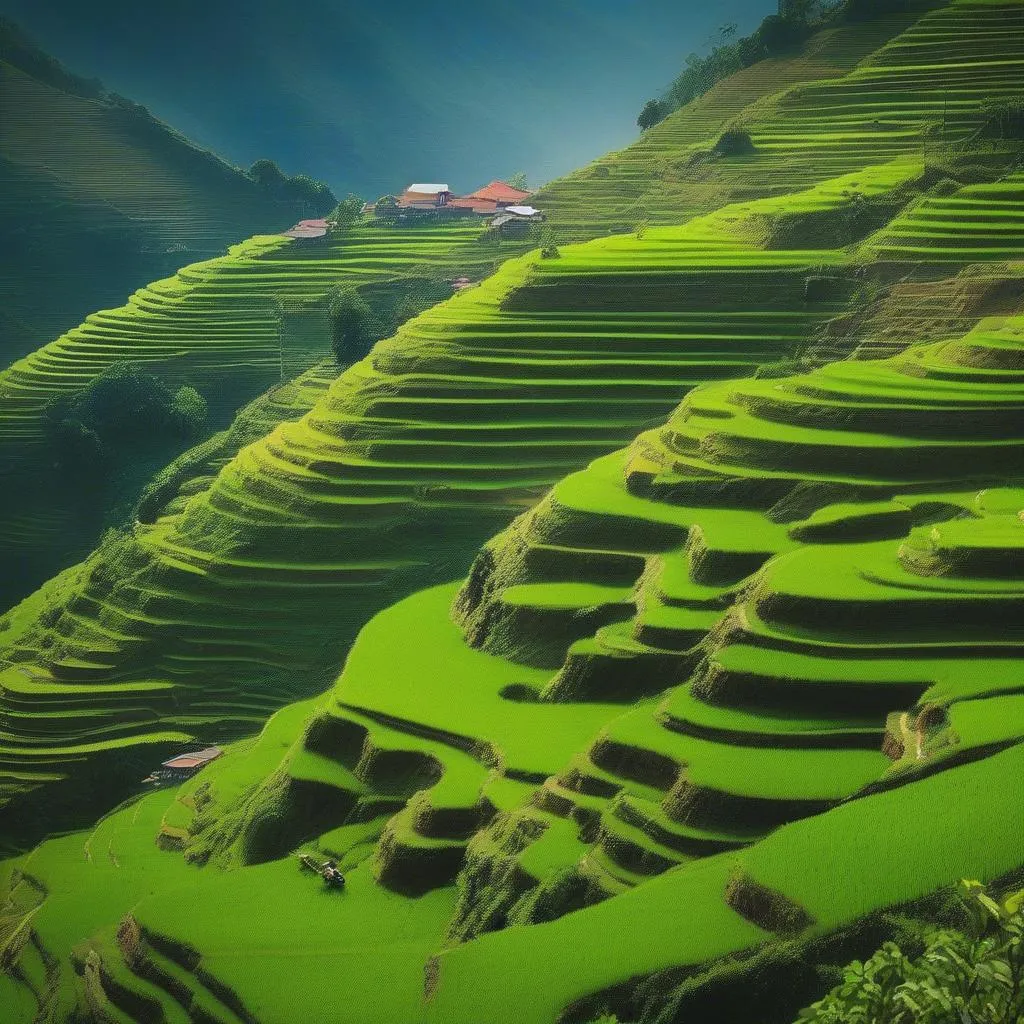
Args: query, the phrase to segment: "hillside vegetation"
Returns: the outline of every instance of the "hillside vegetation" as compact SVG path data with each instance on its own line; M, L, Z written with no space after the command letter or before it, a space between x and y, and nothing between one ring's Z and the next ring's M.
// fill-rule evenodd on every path
M931 203L954 203L962 191L981 217L1000 218L1019 181L1013 176L987 188L940 181L945 198L929 198L940 172L905 158L865 169L788 197L742 203L685 224L563 248L555 260L532 254L508 261L495 276L416 318L340 377L304 417L274 429L212 473L185 474L163 513L150 504L144 524L46 586L7 616L3 637L12 694L27 676L41 692L54 681L76 687L76 707L54 715L46 706L21 705L6 751L14 822L38 804L34 780L61 791L77 813L84 776L78 771L56 786L69 756L121 763L128 778L138 765L124 754L167 730L224 737L300 693L313 694L330 680L358 626L390 599L463 572L476 546L562 475L619 446L666 414L688 388L794 358L827 332L829 323L872 290L865 266L879 279L906 277L906 267L876 260L878 247ZM154 289L155 315L140 303L86 325L81 334L11 369L8 408L31 429L31 391L63 380L49 365L124 353L139 322L197 339L191 358L233 374L230 334L214 346L211 324L264 293L261 281L305 299L327 289L340 273L393 275L400 266L440 259L463 236L394 230L389 252L380 228L367 227L324 248L266 239ZM950 253L962 246L962 265L1003 265L1020 247L1011 230L981 246L973 222L949 214L939 270L920 265L924 279L951 274ZM983 53L994 6L962 4L930 16L907 31L912 40L955 16ZM996 178L1013 153L991 147L974 173ZM161 355L149 325L136 346L140 355ZM117 346L96 345L89 331L109 329L120 332ZM132 710L114 708L108 691L112 683ZM860 339L846 336L831 357L848 353ZM907 45L900 36L870 61ZM179 317L195 313L196 329L180 328ZM943 65L928 64L936 79L949 73Z
M702 1019L787 1024L835 984L839 968L894 936L957 922L948 897L964 877L1011 889L1024 862L1020 809L1024 571L1024 176L1019 143L986 133L989 100L1015 94L1024 59L1024 4L1002 0L958 0L922 15L844 27L812 46L864 47L847 65L766 87L677 145L697 156L672 198L651 161L632 164L638 193L666 201L630 233L614 232L629 188L591 220L596 184L626 180L631 151L608 158L609 175L568 179L546 193L566 234L413 318L338 377L323 363L250 403L230 428L169 465L143 494L135 525L47 583L0 619L0 820L11 857L0 864L0 1003L12 1021L431 1022L438 1024L676 1024ZM324 250L267 241L267 252L229 256L198 324L266 274L308 301L324 288L297 263ZM135 780L164 756L196 742L228 744L227 753L186 784L139 794ZM337 860L348 881L340 893L297 866L296 852ZM431 244L430 265L465 260L485 243ZM726 126L749 133L753 153L712 153ZM352 273L369 272L380 250L370 234ZM685 108L644 138L687 130ZM29 359L26 380L47 380Z
M120 301L126 293L150 280L171 273L182 263L217 254L229 244L257 231L283 230L304 213L299 205L276 202L245 174L204 151L130 101L106 93L100 83L75 76L37 49L12 23L0 19L0 236L6 256L1 284L6 299L0 315L0 361L7 363L60 334L88 311Z
M480 234L477 224L398 232L377 228L357 228L313 246L278 235L257 236L230 248L227 255L191 265L134 293L125 306L90 314L83 323L0 373L0 455L7 477L17 485L0 516L0 544L4 549L7 583L0 591L9 605L67 562L85 554L95 542L111 506L132 496L145 479L114 479L91 501L57 468L46 426L54 402L72 396L116 364L136 363L171 387L194 386L206 398L213 428L227 426L238 407L272 385L281 384L331 353L327 314L330 294L347 286L358 286L388 309L403 294L435 290L445 275L490 265L499 249L484 245L468 257L452 255ZM156 465L179 453L171 450Z

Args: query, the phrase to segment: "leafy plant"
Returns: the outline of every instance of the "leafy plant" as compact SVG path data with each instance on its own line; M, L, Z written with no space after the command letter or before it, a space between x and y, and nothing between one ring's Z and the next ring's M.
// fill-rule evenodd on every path
M852 962L846 969L841 983L822 1000L801 1012L799 1024L951 1024L961 1021L971 1024L1014 1024L1024 1017L1024 918L1019 897L1000 903L977 881L963 881L960 896L967 925L963 931L936 927L925 935L925 950L917 958L909 959L894 942L885 943L869 960Z

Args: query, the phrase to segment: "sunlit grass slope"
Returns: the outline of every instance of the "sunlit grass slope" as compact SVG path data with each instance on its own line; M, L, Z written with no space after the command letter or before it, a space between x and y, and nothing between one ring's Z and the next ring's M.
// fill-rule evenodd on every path
M916 25L917 12L835 27L819 34L792 58L767 61L732 78L625 150L543 192L538 199L562 235L586 238L646 222L679 223L736 199L787 192L895 154L920 156L926 127L945 117L932 148L957 141L979 118L981 89L958 95L954 119L948 102L938 114L931 93L974 55L975 77L994 96L1009 89L1018 68L1012 59L1020 27L1017 6L959 4L932 13ZM278 351L280 302L319 291L329 278L333 283L367 283L377 270L385 276L397 274L405 241L377 235L379 254L369 238L357 240L358 260L342 266L322 245L301 249L256 237L232 257L198 264L138 292L125 308L93 314L84 324L0 374L0 426L11 444L0 455L22 470L12 489L20 499L0 524L0 539L16 555L9 572L24 575L50 552L54 555L32 581L66 564L87 548L75 529L53 488L46 487L31 445L38 440L39 413L47 400L81 387L112 360L143 359L168 378L200 385L223 415L270 381L301 371L303 363ZM870 71L870 89L882 91L901 127L893 136L890 122L873 117L866 129L851 131L846 119L814 115L818 87L862 89ZM737 118L758 139L758 150L747 157L718 157L709 151L721 129ZM11 145L28 147L31 126L12 121ZM94 101L70 96L76 116L97 118ZM835 240L768 242L777 248L831 247ZM468 252L454 262L453 273L476 272ZM837 99L861 116L860 102L843 90ZM480 257L485 270L503 254L497 250ZM998 16L1002 43L991 42L992 24ZM173 207L181 217L193 216L188 203ZM955 31L958 39L950 57L944 44ZM437 261L438 255L421 251L417 257ZM651 188L650 203L636 196ZM291 265L298 254L310 259ZM101 196L90 210L108 202ZM882 43L883 49L859 66Z
M663 417L687 389L713 380L753 374L758 366L791 357L819 325L843 309L854 280L846 270L850 256L836 250L763 248L793 217L842 213L855 189L864 201L889 214L909 198L921 167L899 162L822 186L806 195L740 205L676 229L652 229L642 237L611 238L564 249L557 260L532 254L509 262L492 278L421 315L340 377L308 414L244 448L210 480L201 475L162 515L136 529L135 539L97 554L13 611L5 637L10 679L61 680L77 686L80 714L24 711L10 735L8 770L59 772L60 747L91 741L117 749L146 739L157 720L209 736L247 724L271 707L326 683L358 625L388 598L463 572L474 547L566 473L613 449ZM104 687L116 679L137 713L112 717ZM806 278L825 273L829 286L809 297ZM71 773L69 791L79 790L80 775Z
M415 289L424 276L441 278L490 265L500 246L483 246L471 255L455 255L479 236L479 225L398 231L373 226L357 227L343 237L297 243L281 236L258 236L232 247L226 255L182 268L174 277L152 283L133 294L125 306L91 314L83 323L0 373L0 457L11 486L0 520L0 541L8 571L28 575L25 565L65 565L95 543L94 533L73 522L77 497L52 470L44 432L44 416L48 404L85 386L105 369L124 360L140 364L173 387L190 383L208 399L212 427L224 427L242 403L329 355L330 339L322 311L324 297L334 288ZM307 338L288 328L293 321L312 316L319 303L321 329ZM27 581L17 597L43 576ZM62 528L52 529L53 516Z
M27 1021L37 1008L93 1004L137 1020L162 1012L270 1022L322 1016L351 1021L554 1022L570 1007L611 1005L625 1020L640 1014L646 977L677 967L713 978L721 960L827 936L876 910L905 904L964 877L998 878L1024 861L1016 815L1024 722L1021 683L1024 544L1021 439L1023 320L1012 318L887 360L837 364L793 377L713 383L693 391L665 424L565 480L483 549L466 583L427 589L376 616L358 638L332 696L281 710L264 729L177 793L156 794L106 819L95 832L51 841L14 865L6 909L10 1001ZM335 897L298 870L289 852L304 845L337 856L350 877L345 895ZM326 948L338 948L340 986L317 985ZM273 964L288 949L287 978Z
M990 3L986 0L955 0L921 16L919 12L830 29L813 38L798 56L763 62L723 82L703 98L673 114L631 147L610 155L541 191L536 200L568 234L582 221L591 232L626 229L641 222L679 221L680 211L693 215L748 196L792 192L861 167L967 140L982 125L984 102L1017 93L1024 64L1024 8L1019 2ZM722 157L712 149L726 126L748 132L756 150L748 155Z

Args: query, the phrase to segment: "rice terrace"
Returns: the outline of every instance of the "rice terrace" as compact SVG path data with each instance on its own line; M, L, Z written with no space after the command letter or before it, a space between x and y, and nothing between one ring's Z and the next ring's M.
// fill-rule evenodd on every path
M719 5L524 2L523 10L432 7L252 2L241 20L219 9L164 11L107 12L102 35L69 0L0 1L0 853L0 1024L1017 1024L1024 1015L1024 0L737 0Z

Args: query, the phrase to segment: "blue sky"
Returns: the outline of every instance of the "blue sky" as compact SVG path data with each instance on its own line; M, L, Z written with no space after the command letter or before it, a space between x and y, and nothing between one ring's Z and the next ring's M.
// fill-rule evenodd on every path
M352 189L369 198L414 180L447 181L459 191L525 169L533 184L548 180L636 137L635 116L645 100L661 91L682 67L686 53L703 49L721 24L736 21L745 33L776 8L775 0L722 0L700 4L679 0L449 0L445 4L363 0L166 0L155 5L123 0L0 0L0 11L19 22L39 44L78 73L99 77L112 89L141 102L189 136L243 167L262 155L277 160L288 173L305 172L328 181L339 192Z

